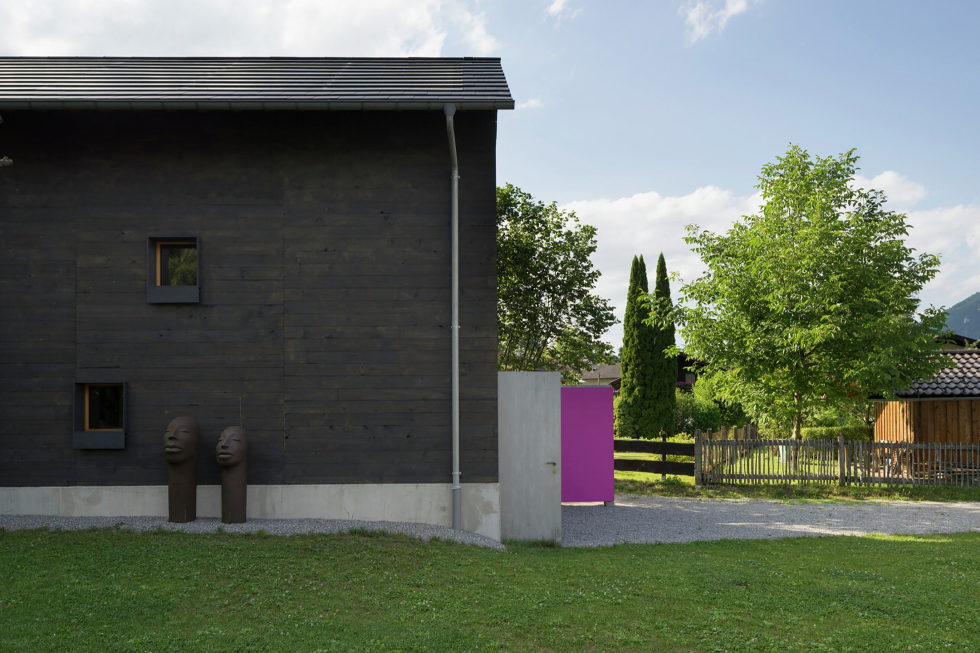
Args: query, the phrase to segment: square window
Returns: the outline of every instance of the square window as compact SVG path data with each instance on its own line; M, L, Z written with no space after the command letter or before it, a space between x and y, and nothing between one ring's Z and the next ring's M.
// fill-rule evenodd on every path
M152 303L199 303L199 240L195 237L149 237L147 268L147 302Z
M75 402L75 426L73 438L73 449L124 449L126 408L125 385L121 383L103 383L76 383Z

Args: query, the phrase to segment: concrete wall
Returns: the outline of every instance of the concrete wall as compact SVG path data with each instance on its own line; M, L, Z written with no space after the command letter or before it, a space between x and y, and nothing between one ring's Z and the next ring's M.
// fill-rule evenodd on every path
M254 519L297 518L348 519L376 521L406 521L451 526L451 492L448 484L341 484L319 485L249 485L248 490L247 518ZM0 514L80 516L144 516L167 517L168 493L166 485L146 486L0 487ZM495 483L463 483L463 529L501 541L499 486ZM220 485L200 485L197 496L197 513L199 517L220 517Z
M498 374L498 424L501 533L504 539L561 541L561 429L560 374L548 372L503 372Z

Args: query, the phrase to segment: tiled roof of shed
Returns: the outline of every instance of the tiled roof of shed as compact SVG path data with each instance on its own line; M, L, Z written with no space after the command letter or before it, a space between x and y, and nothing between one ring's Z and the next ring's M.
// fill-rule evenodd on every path
M93 109L279 109L283 110L440 109L447 103L455 103L459 109L511 109L515 106L498 58L246 58L0 57L0 109L48 108Z
M939 373L935 378L925 381L918 381L906 391L895 393L900 397L904 398L953 397L980 397L980 349L945 351L944 354L952 359L952 364Z

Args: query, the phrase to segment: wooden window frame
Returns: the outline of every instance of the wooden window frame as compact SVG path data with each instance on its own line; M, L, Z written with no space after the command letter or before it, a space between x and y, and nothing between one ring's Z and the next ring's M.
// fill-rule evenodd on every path
M147 251L147 274L146 293L147 303L175 304L200 302L201 241L198 236L149 236ZM162 264L161 259L161 248L167 245L173 245L194 246L197 253L197 281L196 285L179 286L161 285Z
M162 246L193 246L197 251L197 243L196 239L192 240L165 240L162 239L154 241L155 247L155 285L162 288L161 279L162 270L161 253Z

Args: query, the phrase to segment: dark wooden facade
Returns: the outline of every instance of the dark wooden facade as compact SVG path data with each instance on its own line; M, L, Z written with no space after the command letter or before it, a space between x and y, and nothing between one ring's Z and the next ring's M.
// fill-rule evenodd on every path
M449 159L444 115L437 111L294 112L94 111L3 111L0 152L14 159L14 166L0 169L0 414L0 486L157 485L167 482L161 435L171 417L190 413L200 420L199 483L219 482L212 451L222 427L238 423L241 410L250 440L249 481L256 484L438 482L450 481L450 298ZM495 111L460 111L455 118L460 164L461 393L461 467L464 483L497 481L495 289ZM77 382L124 382L127 388L126 448L106 451L72 449L73 395ZM150 304L146 300L147 239L162 234L198 237L200 264L199 304Z

